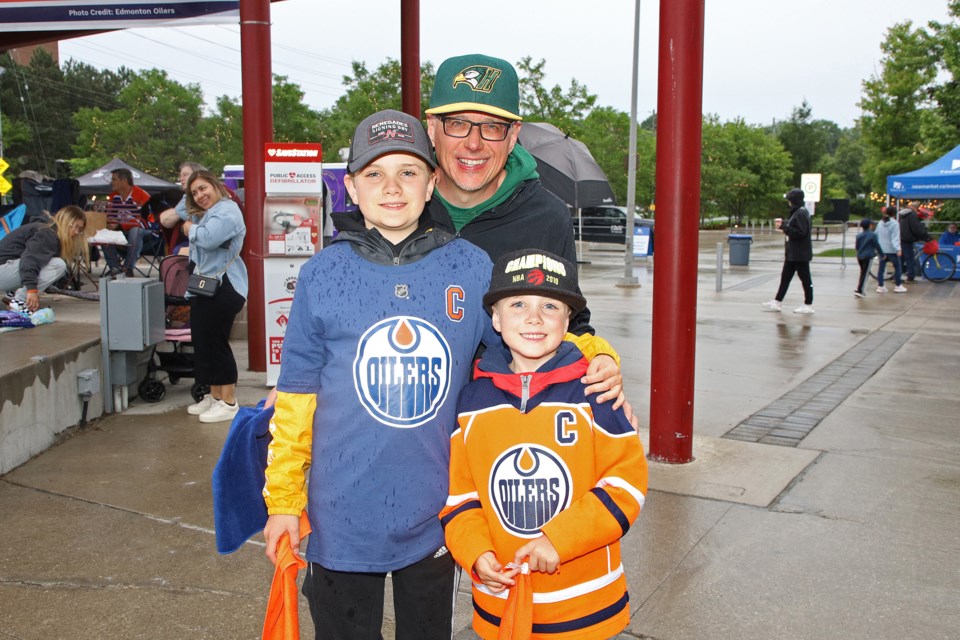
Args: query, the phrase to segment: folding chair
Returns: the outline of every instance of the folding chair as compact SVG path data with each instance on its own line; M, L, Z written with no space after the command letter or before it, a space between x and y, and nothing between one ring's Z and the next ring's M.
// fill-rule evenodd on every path
M26 205L21 204L8 211L0 220L0 240L9 233L23 224L26 212Z
M133 270L144 277L149 277L153 270L156 269L159 275L160 269L160 262L165 255L165 244L161 229L156 229L148 227L141 231L144 236L139 258L147 263L145 271L141 266L139 259Z

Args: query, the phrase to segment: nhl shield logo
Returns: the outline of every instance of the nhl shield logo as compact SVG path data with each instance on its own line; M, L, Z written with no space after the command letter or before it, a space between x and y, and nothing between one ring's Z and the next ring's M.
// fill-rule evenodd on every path
M528 443L515 446L501 454L492 466L490 477L489 494L497 516L504 529L518 536L531 538L540 535L540 529L561 511L570 505L572 490L571 475L564 461L551 450L536 444Z
M404 316L399 316L380 321L365 332L359 342L354 367L354 382L360 401L373 418L386 425L399 428L417 427L435 417L447 396L450 384L451 355L449 346L440 331L422 319Z

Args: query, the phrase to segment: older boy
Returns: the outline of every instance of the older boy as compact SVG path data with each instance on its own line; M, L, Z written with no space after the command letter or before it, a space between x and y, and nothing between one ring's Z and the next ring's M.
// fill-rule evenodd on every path
M455 565L446 550L436 514L445 501L450 433L455 423L455 396L469 378L471 359L489 322L481 303L489 278L490 262L483 250L434 228L424 206L434 190L434 165L427 135L418 119L390 109L366 118L356 129L349 157L346 187L361 211L337 218L339 234L332 245L313 257L301 270L285 339L264 491L269 517L264 531L268 557L275 562L279 537L288 533L294 552L300 548L298 516L306 508L313 530L305 557L311 563L303 586L319 638L379 638L386 573L392 572L398 637L450 639ZM309 472L309 496L304 490Z
M623 629L629 620L628 598L618 542L642 509L647 489L647 467L640 439L623 412L584 398L580 381L587 362L574 344L562 341L571 318L587 304L578 289L575 266L557 255L534 248L505 254L495 262L490 289L482 301L491 309L493 325L508 348L488 347L475 370L476 381L464 388L459 401L459 428L451 438L450 494L441 516L448 548L473 578L474 629L482 638L497 638L503 626L511 627L514 638L576 637L581 638L610 638ZM508 599L501 595L509 587Z

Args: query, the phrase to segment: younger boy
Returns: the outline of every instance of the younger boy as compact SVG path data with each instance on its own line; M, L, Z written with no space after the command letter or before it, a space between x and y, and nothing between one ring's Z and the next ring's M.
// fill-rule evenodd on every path
M294 553L300 549L299 515L306 508L313 531L305 555L310 564L303 586L318 638L380 638L386 573L392 572L397 634L401 638L450 640L455 589L455 564L444 546L443 533L436 516L446 500L450 433L454 430L457 391L469 380L472 358L485 330L495 339L481 301L488 284L491 263L485 253L468 242L434 229L429 215L423 213L434 187L434 163L426 133L417 118L389 109L366 118L355 130L345 184L360 211L336 218L339 234L332 245L311 258L300 272L285 337L264 492L269 517L264 531L267 555L275 563L280 536L288 533Z
M629 603L618 542L641 511L647 489L647 466L640 439L623 412L584 396L580 379L587 366L583 355L572 343L563 341L570 317L584 308L586 301L578 292L575 267L563 258L536 248L506 254L496 261L490 287L483 300L506 347L488 347L475 369L475 381L465 387L459 399L459 428L451 438L450 488L446 506L440 514L447 544L454 557L472 575L474 608L473 629L483 638L496 638L504 626L517 638L612 638L629 622Z
M873 231L874 225L872 220L868 219L863 219L860 224L862 231L857 235L855 243L857 258L860 268L860 274L858 282L858 286L854 293L855 297L860 298L865 298L864 285L872 258L876 255L882 255L883 251L878 241L877 234Z

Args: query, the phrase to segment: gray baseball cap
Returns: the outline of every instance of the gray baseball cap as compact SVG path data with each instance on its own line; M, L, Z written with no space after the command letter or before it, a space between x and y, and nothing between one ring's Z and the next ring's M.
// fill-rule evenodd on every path
M351 145L347 168L350 173L354 173L382 155L398 152L411 154L421 158L432 168L436 167L428 137L420 121L406 113L388 109L376 113L364 119L356 128Z

